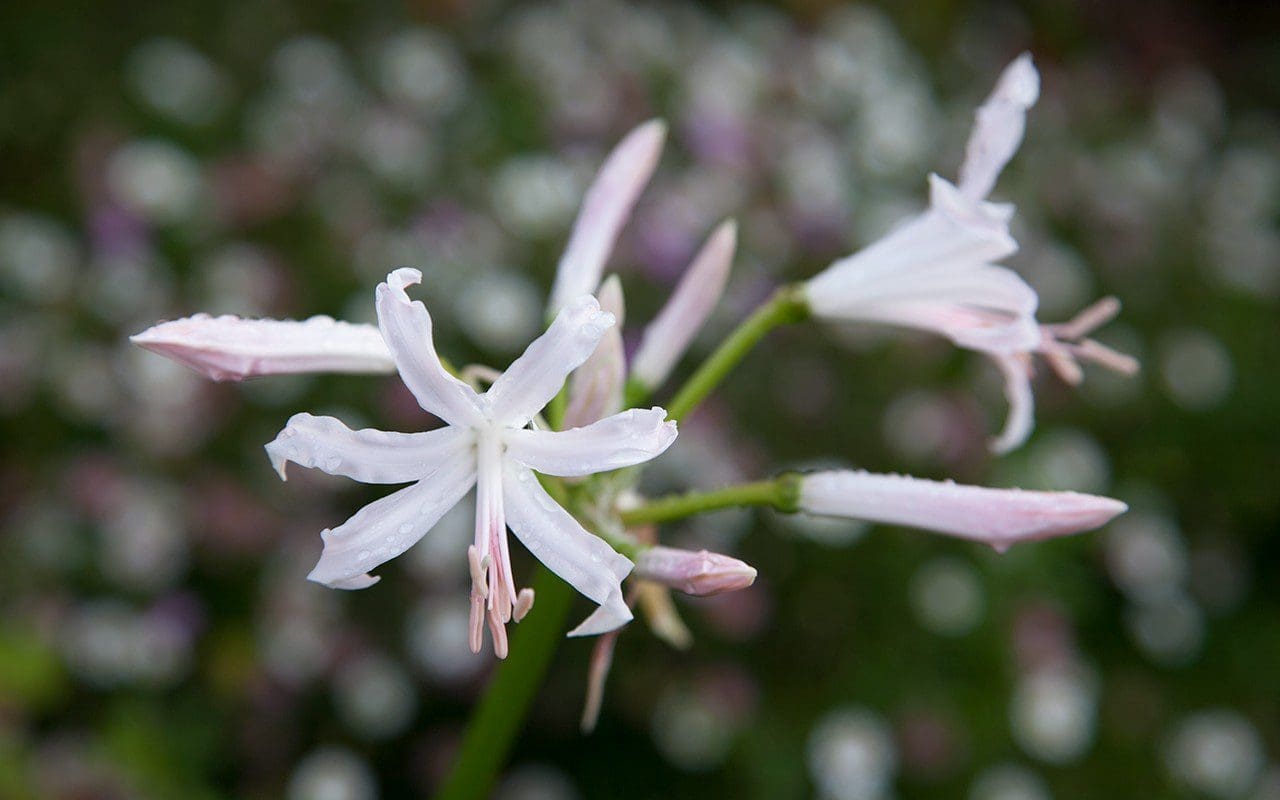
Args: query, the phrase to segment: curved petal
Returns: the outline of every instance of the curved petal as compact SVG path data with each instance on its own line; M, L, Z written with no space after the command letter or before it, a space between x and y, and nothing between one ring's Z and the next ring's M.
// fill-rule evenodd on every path
M386 281L376 288L376 305L380 329L403 380L423 409L453 425L471 426L483 421L478 396L467 384L449 374L443 367L434 347L431 316L421 301L411 301L405 291L406 286L422 282L421 271L402 267L389 274Z
M1030 367L1027 359L1016 354L994 355L993 360L1004 378L1004 393L1009 404L1009 410L1003 430L989 445L992 452L1003 455L1019 447L1026 442L1034 426L1034 398L1031 385Z
M551 401L563 385L567 376L587 359L596 348L606 329L615 323L613 315L602 311L597 300L589 295L583 295L564 307L547 330L530 344L527 348L491 386L483 398L492 420L513 428L521 428Z
M614 315L617 324L606 330L596 349L569 378L568 401L563 420L564 427L572 428L588 425L620 410L623 405L623 393L626 376L625 351L621 331L625 309L620 281L612 274L602 285L598 295L602 310Z
M504 432L508 456L523 465L546 474L567 477L578 477L634 465L650 460L665 451L677 437L676 421L666 421L667 412L661 408L655 407L648 410L632 409L606 418L589 426L562 431L514 430Z
M601 605L576 627L567 633L568 637L580 637L604 634L618 629L625 625L633 619L633 614L620 595L615 599L611 599L608 603Z
M715 230L693 260L666 304L645 330L632 364L631 376L650 391L662 385L720 299L729 275L736 246L736 222L728 219Z
M324 547L321 558L307 579L336 588L364 588L376 580L367 572L399 555L421 539L449 509L463 497L475 482L475 459L473 451L466 451L445 462L419 482L367 505L339 527L321 532Z
M290 418L285 428L265 448L273 466L282 480L286 480L286 464L290 461L303 467L320 469L330 474L345 476L364 483L402 483L419 480L439 467L444 461L457 457L472 441L471 431L449 427L421 433L397 433L370 429L352 430L336 418L300 413Z
M531 470L507 461L503 484L504 502L508 526L536 558L580 593L605 608L609 627L601 627L601 617L584 631L580 629L575 634L599 633L629 621L633 617L622 596L621 582L632 569L632 562L612 549L604 540L588 532L546 493Z
M1038 74L1028 53L1023 53L1003 71L992 93L977 111L975 123L966 147L965 157L959 172L959 187L967 196L976 199L986 197L990 192L999 174L1018 149L1024 135L1026 111L1038 100L1040 86Z
M611 250L636 201L656 167L666 135L666 124L659 120L651 120L634 129L610 153L586 194L566 248L559 262L548 311L555 314L566 304L582 295L595 293Z
M859 471L837 470L811 473L803 477L799 507L804 512L914 527L989 544L1001 552L1013 543L1073 534L1097 528L1128 509L1119 500L1074 492L1048 492L968 486L895 475L880 475Z
M264 319L245 319L228 315L213 317L206 314L196 315L159 324L129 338L131 342L199 372L216 381L237 381L257 376L319 372L359 373L390 373L395 371L395 364L377 328L370 325L341 322L325 316L316 316L303 321Z

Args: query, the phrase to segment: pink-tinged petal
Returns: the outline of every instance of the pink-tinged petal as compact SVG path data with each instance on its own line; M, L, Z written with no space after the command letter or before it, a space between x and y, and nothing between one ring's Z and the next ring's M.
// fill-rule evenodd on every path
M592 354L607 329L615 324L614 316L601 310L598 301L593 296L585 295L565 305L547 330L530 344L523 354L493 383L483 399L493 420L514 428L522 427L550 402L563 385L567 376Z
M615 551L600 538L588 532L544 490L532 471L508 461L502 486L508 526L536 558L580 593L608 611L584 630L579 626L578 635L601 633L631 620L631 614L623 599L621 582L634 566L630 560Z
M372 429L352 430L336 418L300 413L290 418L285 428L265 448L273 466L282 479L286 479L287 462L368 483L403 483L417 480L472 446L474 437L469 430L447 427L424 433L406 433L386 432Z
M696 552L661 546L654 546L643 551L637 557L634 577L655 582L693 596L709 596L746 588L752 585L757 575L756 569L738 559L705 550Z
M920 528L948 535L986 543L1002 551L1017 542L1052 538L1096 529L1127 510L1127 505L1115 499L1072 492L1049 492L967 486L894 475L880 475L859 471L824 471L803 476L799 508L808 513Z
M475 458L472 450L464 449L460 454L444 462L418 482L367 505L339 527L321 532L324 546L320 560L307 579L336 588L363 588L375 581L367 573L381 564L399 555L421 539L449 509L463 497L475 482Z
M611 597L606 603L600 606L581 623L565 635L572 638L600 635L615 631L624 626L634 618L630 609L619 595L615 597Z
M133 343L184 365L217 381L237 381L256 376L321 372L360 373L390 373L395 371L395 364L378 330L374 326L340 322L324 316L313 317L304 321L256 319L199 314L189 317L159 324L129 338Z
M993 92L979 109L966 149L964 161L959 172L959 187L965 195L976 200L986 197L992 189L999 174L1020 146L1024 133L1026 112L1039 99L1039 76L1028 53L1024 53L1012 62L1002 73Z
M504 432L508 457L525 466L546 474L564 477L578 477L630 466L651 460L666 450L677 437L677 422L666 420L667 412L661 408L656 407L646 410L632 409L614 415L587 426L563 431L513 430Z
M1004 393L1010 407L1002 433L989 444L992 452L1003 455L1019 447L1027 441L1034 426L1034 398L1031 385L1031 369L1028 357L1020 354L995 355L992 359L1002 374L1004 382Z
M422 282L421 271L409 268L400 268L389 274L386 281L377 287L376 304L380 329L404 381L423 409L439 417L451 425L472 426L483 420L478 396L467 384L449 374L443 367L434 347L432 318L422 302L410 300L405 290L406 286Z
M568 243L559 263L548 310L552 315L581 295L595 293L601 279L605 264L620 232L637 200L656 168L666 135L666 124L659 120L651 120L634 129L610 153L586 194Z
M612 664L613 656L619 631L615 629L601 636L595 643L590 660L586 696L580 724L581 731L585 734L590 734L596 727L602 705L604 688Z
M622 409L626 369L625 353L621 332L625 312L621 285L616 275L611 275L602 285L598 297L602 310L614 316L616 324L606 330L596 349L588 358L569 378L568 402L563 421L564 427L571 428L588 425Z
M728 278L736 246L737 228L734 220L728 220L719 225L692 261L667 303L645 330L631 369L632 377L648 389L655 389L663 384L720 299Z

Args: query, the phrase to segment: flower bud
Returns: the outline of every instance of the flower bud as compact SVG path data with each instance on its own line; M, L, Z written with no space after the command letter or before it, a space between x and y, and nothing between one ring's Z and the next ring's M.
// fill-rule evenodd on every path
M129 338L133 343L197 371L216 381L236 381L263 375L325 372L352 373L392 373L397 369L377 326L337 321L327 316L316 316L303 321L263 319L245 319L229 315L215 317L205 314L197 315L158 324Z
M1128 509L1126 504L1115 499L1073 492L1028 491L1017 489L998 489L849 470L834 470L806 474L801 483L799 510L809 513L914 527L985 543L1002 552L1014 543L1080 533L1100 527Z
M633 361L632 378L651 391L662 385L720 299L729 275L736 246L737 224L731 219L718 226L692 261L667 303L645 330Z
M708 596L748 588L754 581L757 574L756 569L737 559L724 555L703 550L696 552L660 546L656 546L642 552L637 558L634 576L646 580L656 582L694 596Z

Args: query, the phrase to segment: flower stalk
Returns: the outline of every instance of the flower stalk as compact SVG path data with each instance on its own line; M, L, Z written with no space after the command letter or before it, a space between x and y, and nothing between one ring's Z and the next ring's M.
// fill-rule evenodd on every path
M620 517L625 525L656 524L685 518L694 515L727 508L743 506L769 506L784 513L793 513L798 511L802 476L798 473L787 472L771 479L702 492L693 491L661 498L621 512Z
M780 325L799 322L809 318L809 306L801 286L784 286L776 291L772 296L736 328L680 389L668 406L669 419L681 420L702 402L706 397L753 348L766 335ZM628 388L628 405L643 403L642 387L633 382Z
M437 800L479 800L489 796L493 784L505 764L516 735L526 718L528 709L545 676L565 629L574 593L571 587L546 568L540 566L533 582L538 612L528 616L512 633L510 655L496 667L489 684L473 712L451 771L436 795Z

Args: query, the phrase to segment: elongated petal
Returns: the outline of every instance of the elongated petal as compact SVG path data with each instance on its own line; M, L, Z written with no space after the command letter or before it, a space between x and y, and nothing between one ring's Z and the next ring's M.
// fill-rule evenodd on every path
M1027 358L1015 354L996 356L992 359L1001 372L1004 382L1004 393L1009 405L1007 419L1001 434L990 443L990 449L996 454L1005 454L1019 447L1026 442L1034 426L1034 398L1031 385L1030 367Z
M130 338L133 343L184 365L217 381L237 381L256 376L321 372L358 373L390 373L395 371L395 364L378 330L374 326L340 322L324 316L313 317L304 321L256 319L198 314L190 317L158 324Z
M632 613L625 603L619 599L600 606L594 611L576 627L567 633L568 637L579 637L600 635L615 631L628 623L634 618Z
M616 275L611 275L602 285L598 296L602 310L614 316L616 324L607 329L595 350L569 378L568 402L564 416L564 427L573 428L588 425L622 409L626 369L625 351L621 332L625 311L621 285Z
M666 133L666 124L659 120L651 120L634 129L610 153L586 194L569 241L559 263L548 310L552 315L581 295L595 293L611 250L637 199L653 173L661 153Z
M802 481L800 509L809 513L915 527L961 538L984 542L1002 551L1014 543L1073 534L1097 528L1128 509L1125 504L1115 499L1071 492L1047 492L967 486L894 475L880 475L859 471L825 471L806 475Z
M504 503L509 527L534 556L576 590L607 610L584 630L579 626L578 635L601 633L619 626L633 618L623 598L621 582L632 569L632 562L612 549L606 542L586 530L548 495L530 470L508 460L503 482Z
M394 358L402 379L424 410L436 415L451 425L473 426L482 420L478 396L467 384L449 374L443 367L434 347L431 316L421 301L411 301L405 291L406 286L422 282L421 271L402 267L389 274L386 281L376 288L376 305L381 332Z
M648 461L665 451L677 436L676 421L666 421L667 412L661 408L655 407L647 410L632 409L606 418L589 426L562 431L539 431L524 429L504 432L508 456L523 465L546 474L567 477L578 477L634 465Z
M611 314L601 311L598 301L590 295L584 295L566 305L558 314L548 330L532 342L522 355L493 383L484 398L492 419L514 428L522 427L550 402L563 385L567 376L591 355L605 332L615 321Z
M602 704L604 688L612 664L613 656L619 631L613 630L599 638L594 646L590 660L585 701L580 723L580 729L585 734L589 734L596 728Z
M1028 53L1023 53L1003 71L993 92L977 111L976 120L967 144L964 161L959 172L959 187L966 196L975 199L984 198L990 193L999 174L1017 150L1023 138L1027 111L1039 97L1039 76Z
M449 427L423 433L396 433L370 429L352 430L336 418L300 413L290 418L286 427L265 448L281 479L286 479L286 464L290 461L303 467L320 469L330 474L345 476L364 483L403 483L417 480L433 472L447 460L455 458L472 445L471 431Z
M632 364L631 376L651 391L663 384L720 299L727 281L736 247L737 228L734 220L727 220L716 229L692 261L667 303L646 329Z
M308 576L310 580L336 588L364 588L377 580L368 574L370 570L402 553L422 538L450 508L462 498L475 482L475 460L473 450L467 449L457 456L442 463L435 471L416 483L367 505L339 527L321 532L324 548L317 565Z

